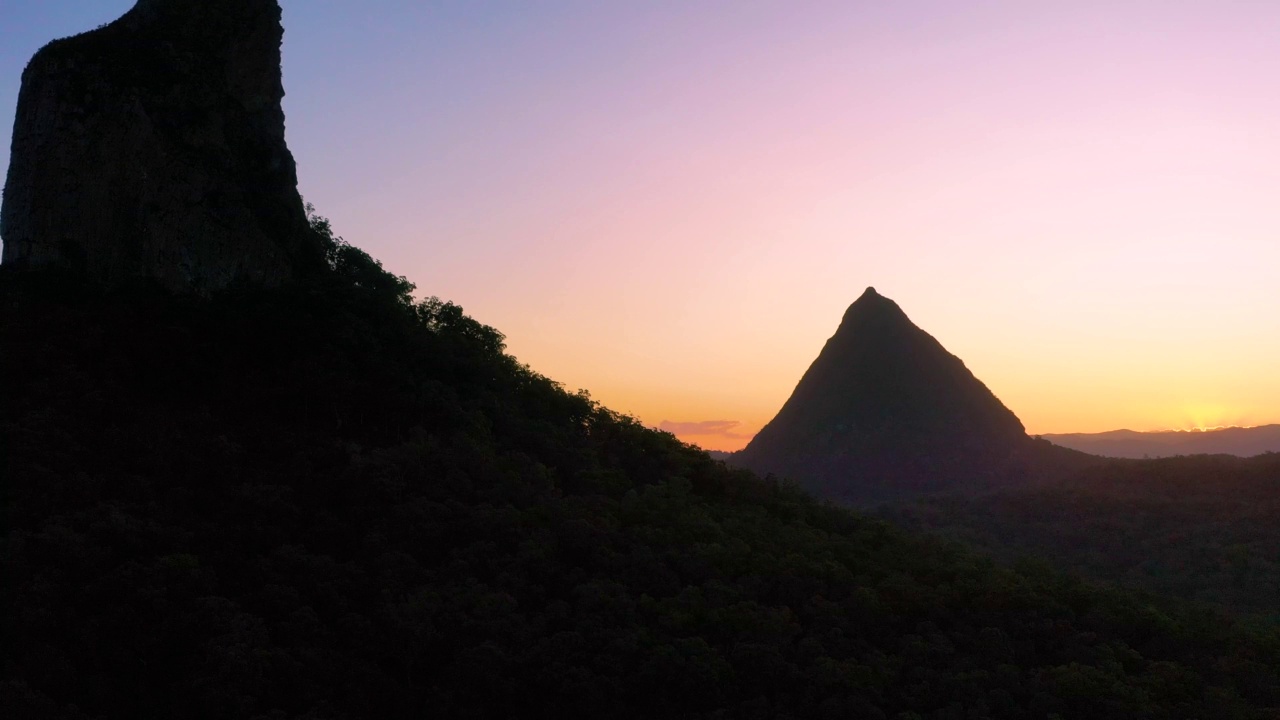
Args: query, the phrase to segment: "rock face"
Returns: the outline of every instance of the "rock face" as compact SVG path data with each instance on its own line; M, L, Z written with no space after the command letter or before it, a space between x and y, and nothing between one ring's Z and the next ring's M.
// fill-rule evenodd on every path
M943 489L978 488L1007 483L1024 475L1033 447L1020 421L962 363L931 336L913 324L894 302L869 289L848 309L840 325L775 418L732 461L755 470L795 478L819 496L859 505Z
M23 75L0 221L4 263L22 266L60 265L110 285L150 277L175 290L202 292L240 282L276 284L323 262L297 190L296 165L285 143L280 62L281 10L276 0L140 0L123 17L94 31L50 43L33 57Z

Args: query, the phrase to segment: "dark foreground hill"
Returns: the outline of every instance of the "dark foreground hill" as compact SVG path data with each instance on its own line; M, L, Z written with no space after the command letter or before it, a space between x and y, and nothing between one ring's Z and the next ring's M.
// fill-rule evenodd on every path
M0 274L0 437L4 442L0 713L7 718L570 718L1274 718L1280 703L1280 640L1274 628L1244 626L1125 592L1092 586L1034 565L1014 570L813 500L794 487L758 479L560 388L502 353L502 336L442 302L408 303L408 284L383 272L359 251L337 245L331 273L313 282L191 299L142 290L102 294L47 278Z
M838 327L778 413L732 461L755 471L794 477L815 494L844 503L865 504L944 490L962 489L972 491L1024 481L1044 464L1041 456L1052 455L1069 464L1077 461L1069 451L1029 439L1019 419L953 355L931 336L912 323L897 304L870 288L848 308Z

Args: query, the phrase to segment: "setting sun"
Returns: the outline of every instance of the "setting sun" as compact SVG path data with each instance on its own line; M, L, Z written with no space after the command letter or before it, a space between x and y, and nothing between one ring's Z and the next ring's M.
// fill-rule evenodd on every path
M1240 414L1224 405L1209 403L1188 405L1184 408L1178 420L1171 424L1170 429L1187 432L1203 432L1232 427L1247 427L1248 425L1241 422Z

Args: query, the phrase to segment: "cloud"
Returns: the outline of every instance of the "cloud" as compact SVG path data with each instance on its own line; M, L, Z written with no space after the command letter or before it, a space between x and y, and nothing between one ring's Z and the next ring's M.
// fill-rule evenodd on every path
M753 433L734 432L742 423L732 420L717 420L686 422L677 422L664 420L659 424L658 429L680 436L713 436L736 439L749 439L753 437Z

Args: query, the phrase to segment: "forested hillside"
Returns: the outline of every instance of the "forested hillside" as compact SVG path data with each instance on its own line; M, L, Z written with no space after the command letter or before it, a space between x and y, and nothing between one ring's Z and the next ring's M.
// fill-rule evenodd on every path
M503 354L502 336L443 301L410 302L410 284L385 272L365 255L329 236L331 273L310 283L225 293L206 300L141 289L104 294L55 277L0 274L0 436L4 443L0 714L7 718L255 718L535 717L650 718L1274 718L1280 705L1280 636L1274 627L1244 625L1137 594L1093 586L1034 562L1011 570L960 549L813 500L791 485L738 470L562 388Z
M911 529L938 531L1008 558L1032 554L1052 558L1057 565L1083 574L1280 621L1280 453L1250 458L1200 455L1149 460L1116 460L1088 469L1066 481L1026 490L1010 490L979 496L950 496L929 498L888 510L887 516Z

